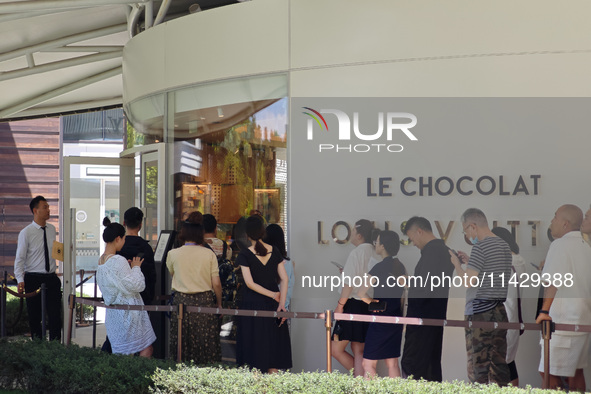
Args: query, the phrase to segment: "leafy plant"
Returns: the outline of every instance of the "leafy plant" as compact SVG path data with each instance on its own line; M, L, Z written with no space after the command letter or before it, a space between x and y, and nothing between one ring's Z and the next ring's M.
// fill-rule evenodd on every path
M45 393L49 392L70 393L147 393L152 382L150 377L157 368L165 370L174 366L172 362L162 360L102 353L97 349L83 348L73 345L67 347L56 341L24 340L14 341L0 340L0 389L20 389L28 392Z
M524 389L510 387L502 388L495 385L475 385L457 381L440 383L397 378L377 378L369 380L354 377L350 374L315 372L264 374L256 370L251 370L244 368L229 369L225 368L199 368L180 364L177 369L165 371L157 370L152 377L154 384L150 391L158 394L191 392L192 393L324 393L328 394L339 393L430 393L434 392L453 393L536 393L552 392L528 387Z

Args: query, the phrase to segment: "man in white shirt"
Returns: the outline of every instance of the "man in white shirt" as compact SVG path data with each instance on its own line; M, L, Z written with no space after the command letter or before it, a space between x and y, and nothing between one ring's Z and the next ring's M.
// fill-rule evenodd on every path
M586 240L588 244L590 244L591 246L591 207L585 214L584 218L581 225L581 233L587 236Z
M563 205L556 212L550 226L552 236L555 240L551 244L546 258L542 276L549 276L550 280L544 284L545 288L543 304L536 321L538 324L545 320L554 321L558 323L586 325L591 324L591 263L591 247L583 240L580 230L583 219L583 212L575 205ZM590 333L559 331L552 335L550 343L550 385L550 389L563 388L561 378L565 376L570 391L585 391L586 387L583 368L587 366ZM544 377L544 350L542 341L542 354L539 367L540 372Z
M56 237L56 228L47 222L50 216L50 210L49 205L43 196L37 196L30 203L30 208L34 218L33 222L23 229L19 234L14 270L18 285L18 293L28 293L33 292L40 288L42 284L46 284L46 309L48 318L49 336L50 340L61 340L61 303L62 299L61 282L55 272L56 268L55 260L51 258L51 249ZM30 328L32 338L43 338L42 327L42 315L41 292L35 296L27 298L27 308Z

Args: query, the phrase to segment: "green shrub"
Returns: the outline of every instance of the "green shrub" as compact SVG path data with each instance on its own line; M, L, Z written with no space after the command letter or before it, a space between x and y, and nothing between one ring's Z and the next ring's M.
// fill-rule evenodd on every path
M175 365L167 361L130 356L114 355L102 353L98 350L89 348L81 348L75 345L67 347L55 341L23 340L14 341L0 340L0 389L20 389L28 392L45 393L147 393L152 382L150 377L158 367L163 371Z
M404 379L377 378L368 381L338 372L332 373L315 372L309 373L290 373L282 372L275 374L263 374L258 371L241 368L230 369L224 368L199 368L180 364L176 370L157 370L152 377L154 384L150 391L158 394L171 393L292 393L407 393L431 393L436 392L453 393L542 393L552 391L528 388L524 389L514 388L500 388L495 385L474 385L459 381L439 383Z
M310 373L290 373L264 374L256 370L220 366L214 367L197 367L193 365L177 364L161 360L106 354L90 348L81 348L74 345L67 347L57 342L20 340L14 341L0 340L0 390L20 390L24 392L47 393L160 393L348 393L430 393L435 392L464 394L471 393L551 393L540 389L499 388L495 385L474 385L456 381L440 383L402 379L377 378L368 381L354 377L350 374L314 372Z
M28 317L26 305L26 302L23 298L21 311L21 299L12 295L7 292L6 311L6 335L11 336L22 335L29 332ZM16 290L16 287L11 287L12 290Z

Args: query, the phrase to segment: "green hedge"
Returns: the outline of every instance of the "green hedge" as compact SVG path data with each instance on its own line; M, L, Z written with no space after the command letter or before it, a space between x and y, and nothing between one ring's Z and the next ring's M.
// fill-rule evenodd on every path
M438 383L401 379L378 378L368 381L347 374L323 372L263 374L255 370L225 367L197 367L193 365L177 364L161 360L106 354L90 348L81 348L75 345L68 347L56 342L22 340L14 341L0 340L0 390L20 390L24 392L47 393L245 393L428 393L436 392L449 393L537 393L552 392L538 389L500 388L494 385L473 385L461 382Z
M173 362L129 356L114 355L103 353L96 349L82 348L75 345L67 347L55 341L26 340L10 341L5 339L0 341L0 389L19 389L27 392L44 393L147 393L152 382L150 377L157 368L165 370L174 366Z
M181 365L175 370L157 370L153 376L154 386L152 392L161 394L168 393L306 393L428 393L438 392L445 393L548 393L553 391L528 388L524 389L510 387L500 388L495 385L474 385L456 381L440 383L402 379L378 378L369 381L349 375L336 372L331 374L319 372L294 374L290 373L266 374L242 368L229 369L219 368L199 368Z

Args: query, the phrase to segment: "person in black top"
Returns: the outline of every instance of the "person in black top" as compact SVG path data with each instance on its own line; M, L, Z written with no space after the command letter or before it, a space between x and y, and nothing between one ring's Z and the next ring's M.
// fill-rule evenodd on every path
M367 297L367 287L363 287L359 292L362 301L366 303L371 307L373 303L385 303L385 307L373 313L380 316L402 316L402 304L401 299L404 292L405 281L401 281L399 278L406 276L406 269L396 256L400 247L400 240L398 234L392 231L381 231L377 237L375 249L376 253L384 259L368 272L372 278L374 289L374 298ZM400 356L403 324L375 323L370 323L367 332L362 362L366 379L373 378L376 374L377 361L384 359L388 368L388 376L392 378L401 376L398 360Z
M236 261L241 267L246 285L241 302L240 309L276 311L285 311L285 303L288 286L288 279L284 266L283 257L278 249L262 241L265 231L264 223L261 217L256 214L246 219L245 227L247 236L252 246L241 250ZM258 369L263 372L272 373L292 367L291 346L288 328L284 318L240 316L238 321L236 357L238 366L247 366Z
M146 285L145 290L140 293L145 306L152 304L155 295L156 273L154 254L152 248L147 241L139 236L139 231L142 229L143 213L138 207L132 207L127 210L124 215L124 225L126 228L126 234L125 243L122 249L117 253L130 260L137 256L144 259L141 269L144 275Z
M401 363L403 376L412 376L416 379L422 379L442 382L441 360L443 339L443 327L407 325L404 349ZM412 243L421 251L421 257L415 268L414 276L421 277L426 281L428 275L441 277L443 275L452 277L454 268L449 255L449 250L444 241L435 237L430 222L424 217L412 217L407 222L404 232ZM446 319L449 290L449 282L432 290L429 282L423 287L415 286L409 287L407 317L412 317L438 319Z

